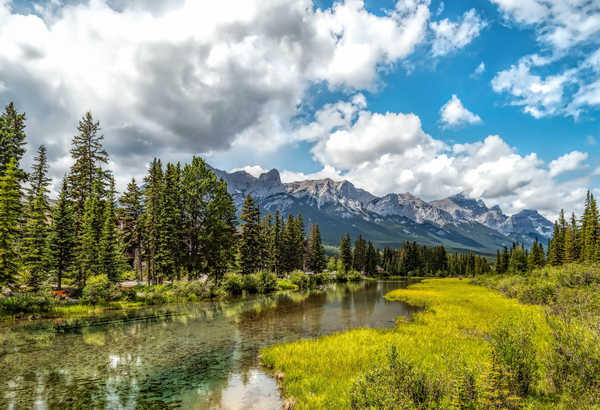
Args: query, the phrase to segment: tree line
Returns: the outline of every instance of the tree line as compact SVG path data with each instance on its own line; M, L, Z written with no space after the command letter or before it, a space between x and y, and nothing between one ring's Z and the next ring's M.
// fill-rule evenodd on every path
M600 262L600 227L597 203L592 193L588 191L586 196L583 215L578 219L573 212L569 221L566 219L564 210L561 209L558 220L555 223L552 237L549 242L547 259L550 264L555 266L573 262L588 263L595 263Z
M104 148L100 125L88 111L80 121L70 149L72 165L62 181L58 199L52 206L49 196L48 160L46 146L38 147L31 172L27 173L19 166L26 146L25 113L18 113L11 102L0 116L0 287L24 285L35 291L44 283L55 282L59 290L65 278L81 290L91 276L105 275L113 282L119 281L124 271L132 270L140 281L146 279L150 285L180 278L194 279L206 274L218 283L227 270L241 270L244 274L264 270L281 273L304 268L318 272L325 268L325 258L318 225L312 224L310 235L306 239L301 215L287 217L287 221L277 213L263 217L251 197L247 198L240 218L243 224L239 233L235 206L225 181L219 179L201 158L195 157L187 164L162 163L157 157L151 163L141 185L133 178L120 197L115 188L114 176L108 168L109 156Z

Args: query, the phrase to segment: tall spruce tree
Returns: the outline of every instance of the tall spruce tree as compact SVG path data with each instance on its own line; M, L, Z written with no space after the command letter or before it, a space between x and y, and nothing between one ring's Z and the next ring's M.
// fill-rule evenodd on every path
M136 275L141 282L143 280L142 267L143 217L144 210L142 193L134 178L127 186L127 191L121 196L120 200L119 217L121 221L123 241L125 252L132 257L132 267L135 269Z
M74 211L77 219L80 221L84 213L85 201L94 189L99 192L101 200L108 181L108 173L103 168L103 164L108 164L108 155L103 146L104 135L99 134L101 128L98 121L94 122L91 112L87 112L79 122L78 129L79 133L73 137L71 153L74 163L70 170L69 179L69 185L70 195L74 202Z
M19 168L20 160L25 152L26 136L24 131L26 117L25 113L17 113L13 101L5 107L5 111L0 116L0 176L5 172L11 159L15 159L16 178L19 183L25 180L26 174L23 170Z
M114 199L115 190L114 185L114 180L111 179L106 199L103 203L102 221L101 222L102 226L99 238L98 261L98 272L102 274L106 274L111 282L116 282L120 279L121 255L121 247L117 230L116 207Z
M275 273L279 274L283 272L282 267L281 255L282 253L283 227L283 223L278 210L276 210L274 217L273 230L272 235L271 264L272 268Z
M100 197L102 189L99 181L96 181L90 194L85 201L83 218L81 222L81 226L77 237L76 258L75 262L79 270L77 281L80 288L84 287L88 277L97 275L101 273L101 266L99 258L99 246L104 223L104 208L103 203Z
M92 271L84 272L84 269L97 269L97 249L100 229L97 225L102 213L101 201L103 200L109 174L103 167L108 161L108 155L103 146L103 135L99 134L100 128L99 122L94 122L91 112L87 112L79 122L77 129L79 133L73 137L72 142L71 155L74 161L68 176L69 194L70 198L73 202L73 208L75 224L75 233L77 244L75 248L78 273L78 285L84 287L87 275ZM87 226L88 232L83 231L86 218L91 225ZM93 206L94 210L86 210L86 205ZM89 197L94 196L91 204L87 204ZM86 239L90 241L96 239L95 243L85 243ZM95 261L91 259L93 254L96 254Z
M247 195L242 208L242 212L240 218L244 223L242 227L242 231L240 247L240 262L242 273L247 274L256 272L259 268L260 234L260 229L259 225L260 213L258 206L256 205L252 196ZM289 263L289 254L285 261Z
M344 272L348 272L352 268L353 258L351 245L351 241L349 233L342 237L340 244L340 257L342 268Z
M18 243L21 209L21 198L22 194L19 182L19 172L17 168L17 162L14 157L9 160L4 172L0 177L0 286L14 286L19 269L20 260L17 248Z
M294 221L294 240L295 258L293 264L295 269L304 269L304 258L306 253L308 253L308 249L306 248L304 226L302 215L299 213L296 217Z
M144 180L145 184L143 193L144 197L145 214L143 218L144 226L143 232L144 246L147 270L147 279L149 284L156 280L156 275L157 265L156 261L160 231L160 217L162 201L163 183L163 171L160 159L154 158L151 164L147 175Z
M272 263L272 250L274 245L273 240L273 218L272 214L268 214L261 218L260 227L260 270L273 270Z
M181 188L183 217L183 230L182 235L184 239L183 247L186 251L184 260L189 279L194 277L206 271L218 282L233 258L235 209L232 198L227 192L226 182L217 179L215 174L200 157L194 157L191 163L184 166L181 179Z
M67 179L65 175L58 201L53 210L52 221L50 236L50 246L52 258L52 265L56 273L57 286L60 291L62 285L62 280L65 276L72 266L75 242L74 231L75 223L71 203L67 196Z
M216 283L220 282L230 263L234 257L235 241L234 236L235 230L236 210L233 199L227 190L227 185L225 181L221 179L217 180L215 174L205 166L205 170L209 181L210 191L210 201L208 202L206 216L206 223L201 233L201 243L206 265L207 272L212 276Z
M48 239L49 229L48 221L50 212L50 208L48 200L48 188L50 180L47 176L48 169L46 149L44 145L38 148L38 153L34 160L33 170L29 177L30 188L27 197L26 213L21 252L24 267L27 273L27 281L29 286L37 291L41 285L47 278L50 265L50 252Z
M308 269L313 272L321 273L326 266L326 262L324 248L322 242L318 224L313 224L311 233L309 241L309 246Z
M156 258L158 267L159 279L165 278L171 280L179 276L179 264L182 259L180 255L181 251L181 233L183 228L182 224L180 207L181 203L180 196L180 177L178 169L175 165L168 163L165 170L164 183L160 203L160 208L158 226L159 233Z
M564 242L564 263L571 263L576 262L579 258L579 248L580 238L579 229L575 217L574 212L571 217L571 221L569 225L566 229Z
M365 273L372 276L377 273L377 267L379 263L379 252L376 250L371 241L369 241L367 248L365 268Z
M360 234L355 241L353 259L353 269L357 271L361 272L365 270L366 260L367 244Z

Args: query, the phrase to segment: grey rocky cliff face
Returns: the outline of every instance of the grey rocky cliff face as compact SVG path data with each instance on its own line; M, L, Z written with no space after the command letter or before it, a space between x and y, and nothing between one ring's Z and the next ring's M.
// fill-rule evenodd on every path
M462 193L444 199L427 202L409 193L392 193L379 197L355 186L347 180L335 181L331 179L310 180L282 183L279 172L274 168L256 178L244 171L230 173L214 169L217 176L224 179L228 184L228 189L234 198L236 206L240 209L246 196L251 194L266 211L273 212L277 209L284 213L298 205L307 206L325 214L343 218L360 218L364 220L383 224L387 219L397 217L406 218L419 224L429 223L442 227L452 224L480 224L504 235L537 235L548 238L552 232L552 223L534 210L525 210L511 216L505 215L497 205L490 208L480 199L470 198Z

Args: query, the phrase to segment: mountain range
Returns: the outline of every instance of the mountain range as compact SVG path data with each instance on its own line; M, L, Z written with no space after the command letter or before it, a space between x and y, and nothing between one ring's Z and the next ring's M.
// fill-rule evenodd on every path
M442 244L451 251L462 252L469 251L492 256L499 247L511 245L515 241L529 246L536 238L546 244L553 231L553 224L535 210L525 210L510 216L504 214L498 205L488 208L482 200L470 198L462 193L443 199L427 202L409 193L392 193L379 197L355 186L347 180L335 181L331 179L311 180L283 183L277 170L273 169L256 177L244 171L228 172L212 168L216 175L225 180L239 213L246 197L249 193L259 205L262 214L278 212L283 215L302 213L306 224L318 223L325 244L337 245L342 235L349 232L353 238L360 234L379 247L396 247L405 241L412 241L431 246Z

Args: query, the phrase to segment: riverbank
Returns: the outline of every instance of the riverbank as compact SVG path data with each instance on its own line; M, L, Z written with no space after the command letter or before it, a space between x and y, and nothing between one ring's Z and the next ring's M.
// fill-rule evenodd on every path
M11 297L0 297L0 321L51 319L71 319L102 314L108 312L120 312L134 311L145 307L205 301L234 300L244 295L263 294L286 291L310 290L332 282L347 283L354 282L365 279L360 274L351 272L344 275L333 273L310 274L300 271L295 271L283 278L279 278L273 273L263 272L247 275L233 273L227 274L218 286L208 280L174 281L165 284L149 285L142 283L126 287L116 284L110 283L105 275L92 278L83 290L81 297L76 300L58 300L49 289L35 293L20 293Z
M260 364L258 357L262 348L284 341L291 341L364 327L391 328L398 316L409 316L416 310L402 303L388 303L383 296L390 291L406 285L403 281L362 281L351 283L330 283L316 289L292 292L276 292L266 295L257 294L213 301L152 306L134 311L125 317L118 312L94 315L93 321L66 321L59 326L54 320L12 323L3 323L0 332L0 372L7 376L0 384L0 408L61 408L81 407L81 402L92 408L251 408L265 410L280 410L283 405L276 382Z
M404 403L410 408L446 408L457 405L475 408L498 405L510 408L525 405L545 407L552 398L553 389L550 384L547 364L542 360L550 350L551 334L542 307L523 305L496 292L460 279L427 279L406 289L395 290L387 294L385 298L425 307L425 311L415 314L411 320L400 320L394 330L360 329L344 333L265 348L262 353L262 363L280 377L283 394L300 409L367 407L383 408Z

